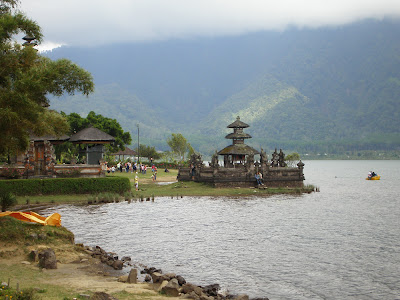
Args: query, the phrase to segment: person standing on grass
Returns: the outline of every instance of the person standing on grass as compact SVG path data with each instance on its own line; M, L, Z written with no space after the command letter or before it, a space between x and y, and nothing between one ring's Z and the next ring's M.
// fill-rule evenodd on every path
M135 186L136 191L138 191L138 185L139 177L138 179L138 174L136 171L135 180L134 178Z

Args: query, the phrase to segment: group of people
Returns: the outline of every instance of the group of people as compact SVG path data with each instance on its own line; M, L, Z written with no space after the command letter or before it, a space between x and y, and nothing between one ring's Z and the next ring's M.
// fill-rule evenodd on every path
M125 171L125 172L129 173L130 172L132 173L140 171L142 174L146 174L148 166L144 164L131 163L130 161L123 163L124 162L119 162L115 165L111 166L112 167L107 166L107 172L109 173L113 173L117 171L121 172L121 173ZM156 170L156 168L153 163L152 168L153 173L154 171L154 167Z
M124 163L119 161L116 165L112 165L110 168L107 164L107 173L112 173L113 175L116 171L130 173L128 172L134 173L135 171L135 176L134 180L136 191L138 191L138 187L139 181L138 172L142 172L141 173L146 175L148 166L144 164L131 163L129 161ZM152 173L151 178L154 183L157 179L157 167L153 164L151 165ZM169 172L169 171L166 167L165 172Z
M377 176L377 174L373 171L369 171L368 176L368 178L371 178Z
M110 173L110 172L113 173L117 171L123 172L125 170L128 174L129 170L131 173L136 172L137 168L138 168L136 163L126 162L127 163L118 162L117 164L110 167L107 164L107 172Z

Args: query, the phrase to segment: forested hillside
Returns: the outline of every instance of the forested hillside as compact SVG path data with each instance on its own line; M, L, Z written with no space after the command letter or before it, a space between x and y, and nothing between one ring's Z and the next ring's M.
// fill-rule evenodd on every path
M84 115L92 110L105 116L117 119L126 130L130 130L134 141L139 122L142 142L167 150L166 138L172 132L181 132L196 149L207 155L230 142L224 138L227 132L226 126L240 114L241 120L252 126L247 130L253 137L250 144L267 149L278 147L290 150L335 152L366 149L391 150L400 148L400 22L391 20L383 21L367 21L338 28L308 29L292 29L281 32L263 32L233 37L183 40L108 46L100 48L73 48L63 47L46 54L53 58L64 57L71 59L91 72L95 78L96 92L87 99L81 96L68 97L52 100L51 108L69 113L74 111Z

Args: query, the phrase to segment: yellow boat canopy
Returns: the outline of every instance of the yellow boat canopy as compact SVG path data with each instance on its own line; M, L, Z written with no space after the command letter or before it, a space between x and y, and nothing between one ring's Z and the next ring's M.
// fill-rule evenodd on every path
M34 212L15 212L7 211L5 212L0 212L0 217L9 216L17 219L23 221L37 223L42 225L61 226L61 215L57 213L54 213L48 217L43 217L38 214Z

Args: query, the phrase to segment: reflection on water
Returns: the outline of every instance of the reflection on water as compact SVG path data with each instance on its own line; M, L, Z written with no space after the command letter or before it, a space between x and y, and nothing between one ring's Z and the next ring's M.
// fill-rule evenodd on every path
M296 196L277 195L266 198L239 198L186 197L177 199L156 198L154 202L143 202L121 203L80 207L70 206L61 206L41 212L47 214L56 211L62 214L62 223L75 234L77 242L89 245L98 245L106 250L115 252L122 256L129 255L135 261L182 275L187 281L197 284L207 284L218 283L232 293L246 293L253 297L267 296L271 299L397 299L400 293L400 238L399 173L400 161L311 161L306 163L305 174L307 182L320 187L321 192ZM368 181L364 178L371 169L382 176L380 181Z
M158 185L168 185L174 183L178 182L177 181L173 181L171 182L157 182Z

